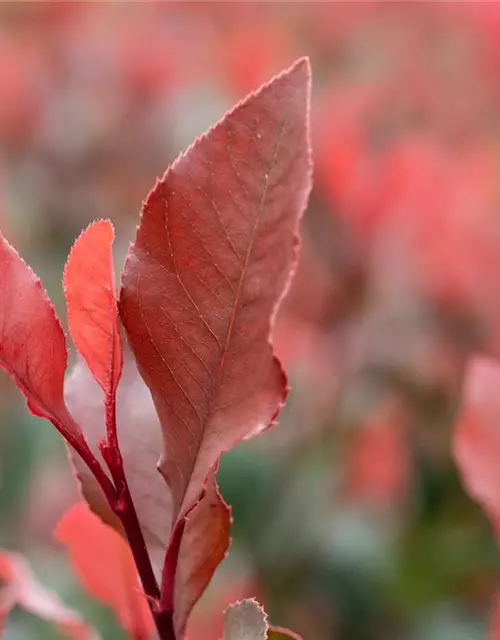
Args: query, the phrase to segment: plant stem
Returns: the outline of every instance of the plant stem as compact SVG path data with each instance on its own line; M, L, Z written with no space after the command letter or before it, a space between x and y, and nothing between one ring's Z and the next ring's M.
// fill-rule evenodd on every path
M119 448L117 434L115 400L114 394L106 397L106 428L109 441L100 445L101 452L111 474L115 486L116 498L111 506L122 523L144 591L146 595L160 640L176 640L173 625L173 611L162 610L160 603L160 590L158 586L140 524L128 485L124 470L122 457Z

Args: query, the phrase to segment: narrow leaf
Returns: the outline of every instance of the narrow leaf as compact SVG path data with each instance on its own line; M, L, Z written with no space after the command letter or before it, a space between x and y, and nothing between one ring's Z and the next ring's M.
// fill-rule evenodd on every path
M147 601L140 588L138 576L129 546L119 534L100 520L84 503L78 503L69 509L62 517L54 533L55 538L67 546L71 561L86 590L97 599L111 607L117 619L132 638L145 640L150 637L154 628Z
M50 420L63 435L70 439L83 441L81 430L68 413L64 400L63 393L64 374L67 366L67 353L65 336L53 306L39 280L4 238L0 234L0 365L14 380L27 399L28 406L33 414Z
M206 491L200 501L186 517L186 523L181 541L177 569L175 576L174 607L174 625L177 638L182 638L190 612L207 587L217 567L226 555L230 542L231 511L218 491L215 472L212 472L207 483Z
M92 373L101 386L107 396L116 390L122 367L121 341L119 332L115 280L112 253L114 230L110 220L99 220L88 226L77 239L68 257L63 278L69 328L76 347L87 363Z
M8 613L16 606L22 607L27 611L38 617L53 623L60 633L72 640L100 640L97 632L84 622L79 614L65 605L54 592L50 591L39 582L33 574L26 560L20 555L0 550L0 578L4 584L0 590L0 637L2 636L3 624Z
M224 627L223 640L266 640L268 627L267 622L267 616L264 610L256 600L248 599L230 606L226 611L224 615Z
M173 493L174 520L186 513L199 497L208 474L222 452L268 428L276 419L287 395L286 377L269 343L271 325L277 305L286 288L297 259L297 228L310 191L311 169L308 123L310 72L308 62L304 58L242 102L174 162L146 199L135 242L130 250L123 275L120 313L141 373L151 391L162 424L165 446L161 469Z

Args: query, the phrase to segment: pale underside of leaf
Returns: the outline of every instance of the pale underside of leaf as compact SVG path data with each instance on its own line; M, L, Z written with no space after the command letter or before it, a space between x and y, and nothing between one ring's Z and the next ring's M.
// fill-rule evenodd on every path
M248 599L229 606L224 615L224 625L223 640L267 640L267 634L268 626L266 613L256 600L252 599Z
M286 377L269 344L271 321L296 263L297 227L310 190L310 153L308 132L309 68L304 59L247 98L177 160L147 197L135 243L130 250L122 281L121 316L142 375L151 390L163 429L165 448L161 468L172 490L175 516L186 512L198 497L209 472L222 453L273 424L283 404L287 392Z
M172 508L170 493L164 479L156 467L163 448L161 430L151 394L138 373L133 356L125 349L123 372L117 391L117 428L126 477L157 578L161 576L164 556L171 530ZM82 426L90 447L99 459L98 441L105 436L103 393L81 358L66 381L65 392L68 405ZM118 531L122 532L121 524L110 508L96 480L86 465L70 449L69 453L85 498L95 513Z

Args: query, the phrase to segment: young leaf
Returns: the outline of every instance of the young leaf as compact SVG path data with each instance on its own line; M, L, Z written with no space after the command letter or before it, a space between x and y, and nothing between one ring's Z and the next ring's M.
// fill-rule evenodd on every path
M61 518L54 533L55 538L67 546L71 561L80 579L88 592L103 603L111 607L118 621L134 640L145 640L151 636L154 626L146 598L140 589L137 572L130 549L122 537L93 514L86 504L78 503L69 509Z
M230 606L226 611L224 615L224 629L223 640L266 640L268 627L266 613L256 600L248 599Z
M215 472L212 472L209 477L204 495L199 502L186 517L186 523L181 540L173 593L174 626L177 637L182 639L190 612L207 587L217 567L226 555L230 541L231 512L218 491Z
M228 607L224 614L224 627L223 640L287 640L302 640L301 637L287 629L268 625L267 615L262 606L254 599L246 599Z
M63 278L69 328L76 347L87 363L89 368L107 396L116 390L122 367L122 355L118 321L116 291L112 258L112 247L114 236L114 229L109 220L99 220L88 226L81 234L73 246L67 261Z
M277 305L286 288L297 259L297 232L299 219L306 205L311 183L311 167L308 125L310 70L304 58L239 104L173 163L145 201L136 239L130 250L123 275L120 308L121 317L144 380L150 388L162 424L165 446L161 469L173 493L174 519L185 514L199 497L208 474L222 452L266 429L276 420L287 393L286 377L269 344L270 329Z
M0 590L0 637L1 637L6 616L16 606L22 607L34 615L53 623L56 628L66 637L72 640L100 640L97 632L84 622L77 612L66 606L57 595L46 588L36 579L25 559L20 555L0 550L0 580L4 583Z
M170 493L164 479L156 468L163 447L161 429L151 395L139 374L132 354L125 347L124 354L123 372L117 388L117 422L118 438L126 477L156 575L160 578L171 529L172 509ZM86 437L93 452L98 455L98 442L105 437L105 412L101 389L81 358L75 365L66 381L65 388L66 401L73 415L84 427ZM85 498L95 513L118 531L122 532L122 525L111 509L94 477L83 462L69 451Z
M464 382L462 404L454 434L453 449L457 465L461 473L465 487L471 496L480 503L487 513L494 527L498 539L500 540L500 466L498 462L498 452L500 448L500 431L498 427L500 419L500 365L496 360L483 356L477 356L472 359L467 371Z
M81 431L68 412L63 398L63 384L67 361L67 354L65 336L53 306L39 280L5 239L0 234L0 365L14 380L16 384L26 397L29 409L33 414L50 420L64 436L73 441L84 442Z

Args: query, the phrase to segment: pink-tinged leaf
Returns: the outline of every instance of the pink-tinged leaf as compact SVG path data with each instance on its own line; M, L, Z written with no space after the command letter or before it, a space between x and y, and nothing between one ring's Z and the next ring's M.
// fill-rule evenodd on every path
M137 572L129 546L115 530L105 524L83 503L78 503L69 509L62 517L54 533L55 538L67 546L71 562L79 578L87 591L98 600L111 607L118 621L134 640L145 640L151 636L154 626L145 595L141 591Z
M107 396L116 390L122 367L122 354L118 318L115 281L112 252L114 230L110 220L99 220L88 226L77 239L68 257L63 278L69 328L76 347L87 363L92 373L101 386Z
M164 557L171 531L172 509L170 493L164 479L157 469L157 462L161 454L163 446L160 423L149 390L138 373L135 361L129 350L125 348L123 370L117 391L117 431L126 477L156 575L160 580ZM65 395L68 406L77 420L82 424L90 447L99 458L98 443L105 435L105 411L101 389L81 358L72 370L65 383ZM111 509L93 475L79 457L70 452L71 458L80 483L83 495L95 513L118 531L122 532L121 523Z
M295 633L287 629L279 627L269 626L267 637L267 640L287 640L285 639L294 640L302 640L302 637Z
M33 414L50 420L63 435L70 439L83 441L81 430L68 413L63 396L63 384L67 361L67 353L65 336L54 308L40 282L36 276L4 238L0 234L0 365L14 380L27 399L28 406Z
M123 275L120 313L141 373L151 391L162 424L165 446L161 469L172 491L175 519L186 513L199 497L208 474L222 452L268 428L276 420L288 392L285 375L269 343L272 320L296 264L298 245L298 221L306 205L311 183L311 167L308 125L310 74L308 61L303 59L239 104L204 136L178 158L152 190L144 205L136 239L130 250Z
M498 452L500 448L500 431L498 427L500 422L500 364L491 358L478 356L472 359L466 372L463 389L463 398L454 435L453 447L454 455L466 489L470 495L483 506L493 525L497 536L500 540L500 466L498 462Z
M35 577L25 559L20 555L0 550L0 580L4 583L0 590L0 636L1 638L5 620L9 612L16 606L21 607L32 614L53 623L60 633L71 640L100 640L97 632L89 625L84 622L79 614L65 605L56 594L43 586Z
M186 522L180 545L177 568L175 575L173 605L174 603L174 626L177 637L182 639L190 612L207 587L217 567L226 555L230 542L231 511L219 493L216 480L215 471L209 477L204 495L199 502L186 517Z
M224 627L223 640L266 640L268 631L267 616L264 610L256 600L252 599L248 599L237 603L228 607L224 614Z

